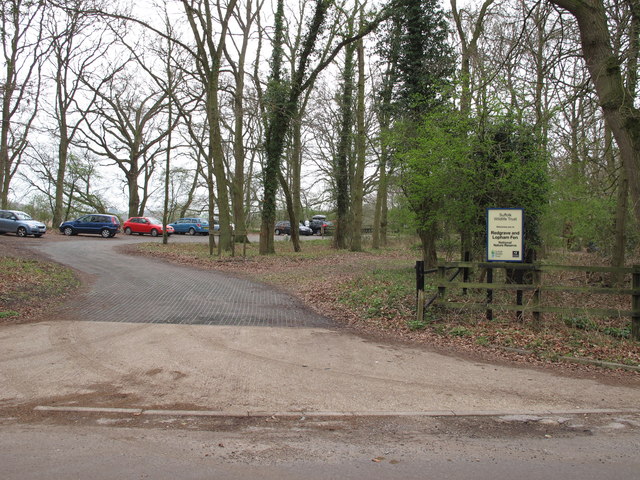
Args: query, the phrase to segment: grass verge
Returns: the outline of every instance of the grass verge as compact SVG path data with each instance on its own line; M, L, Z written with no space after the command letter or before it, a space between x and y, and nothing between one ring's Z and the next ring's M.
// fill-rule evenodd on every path
M2 256L0 260L0 271L4 273L0 277L0 322L10 322L23 321L34 315L42 312L52 303L67 295L79 286L79 282L71 270L58 264L20 257Z

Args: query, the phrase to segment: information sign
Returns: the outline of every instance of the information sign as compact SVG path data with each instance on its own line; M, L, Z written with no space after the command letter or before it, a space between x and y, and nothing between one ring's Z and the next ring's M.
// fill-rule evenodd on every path
M524 214L522 208L487 208L487 261L492 262L523 262L523 257L524 237L523 233L524 221Z

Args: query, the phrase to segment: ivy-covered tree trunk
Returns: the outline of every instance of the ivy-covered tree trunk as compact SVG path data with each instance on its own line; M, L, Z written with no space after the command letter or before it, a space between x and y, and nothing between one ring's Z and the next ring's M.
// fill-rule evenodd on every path
M300 95L304 90L303 84L308 66L309 59L312 54L331 2L324 0L316 0L316 7L306 35L302 42L302 47L298 65L292 75L290 82L283 82L281 69L283 54L282 50L283 38L283 25L284 11L283 0L278 0L275 25L272 60L272 74L267 90L266 100L268 104L267 124L265 138L265 153L266 159L263 174L263 183L264 189L259 253L264 255L274 253L274 237L276 198L281 159L284 152L285 140L293 117L297 109L297 105ZM292 225L292 229L298 226Z
M343 75L343 82L340 105L341 114L340 133L340 138L336 155L335 164L336 204L336 229L334 235L334 247L340 249L346 249L350 231L349 212L350 201L349 186L349 155L352 143L352 127L353 121L354 57L355 47L352 43L345 50L345 61Z
M266 158L263 173L263 191L259 253L263 255L275 253L274 238L276 203L281 158L284 147L284 140L288 127L284 114L286 98L285 85L283 84L282 73L284 30L284 0L278 0L275 21L275 27L271 65L271 77L267 89L266 96L267 122L265 136L265 152Z
M351 251L362 251L362 245L363 204L364 190L364 175L366 156L365 108L365 74L364 47L361 39L357 44L358 75L357 96L357 103L356 116L357 120L356 147L356 164L353 184L352 189L352 203L353 219L351 247Z

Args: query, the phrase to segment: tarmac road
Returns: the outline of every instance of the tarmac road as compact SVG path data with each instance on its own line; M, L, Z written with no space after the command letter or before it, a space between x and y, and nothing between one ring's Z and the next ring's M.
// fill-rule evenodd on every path
M224 441L238 441L241 463L264 464L266 456L251 454L296 431L300 435L286 440L289 450L271 449L272 459L287 460L293 449L314 450L327 458L296 465L311 472L329 458L359 478L371 468L355 469L352 459L374 455L367 448L351 451L353 419L413 419L416 426L430 418L476 418L454 438L472 438L496 419L515 414L518 433L526 426L551 424L575 441L586 413L601 423L622 425L621 429L600 430L632 436L607 442L601 435L591 447L582 446L582 459L598 450L605 471L615 464L630 470L640 465L630 452L638 448L638 382L561 376L552 371L494 364L443 355L423 348L373 341L345 332L328 320L306 309L299 301L267 286L210 271L202 271L120 253L118 246L150 239L119 236L112 239L89 237L26 239L4 236L0 242L19 242L77 270L88 285L83 293L43 322L0 326L0 439L0 463L15 468L1 478L41 478L32 467L47 459L41 450L30 464L10 444L7 435L30 444L60 442L78 445L78 427L87 437L85 462L95 456L99 443L91 432L155 439L146 448L142 439L136 444L143 450L153 449L154 442L173 443L180 434L192 441L216 419L223 419L224 428L245 434L240 441L229 432ZM315 422L352 422L337 428L335 443L306 445L304 424L268 425L274 436L262 436L267 422L284 418L311 419ZM420 445L413 442L444 438L418 428L398 437L398 428L389 429L389 440L408 445L406 462L418 475L423 467ZM372 420L357 436L384 450L387 439L374 433L391 420ZM227 478L256 478L249 467L231 472ZM625 444L624 454L613 458L605 445ZM104 453L115 456L122 444L114 440ZM166 425L186 425L164 438ZM67 466L82 471L70 451ZM138 422L134 427L150 430L146 434L132 433L131 420ZM174 237L171 241L207 241L194 238ZM249 424L235 425L241 418L251 418ZM461 449L459 444L449 442L449 448ZM162 472L161 461L152 468ZM509 439L515 430L502 432ZM283 475L278 478L313 478ZM93 478L128 478L118 475ZM233 463L233 455L221 459ZM148 478L166 478L170 476L152 475ZM27 424L41 425L35 431ZM413 478L407 470L402 478Z

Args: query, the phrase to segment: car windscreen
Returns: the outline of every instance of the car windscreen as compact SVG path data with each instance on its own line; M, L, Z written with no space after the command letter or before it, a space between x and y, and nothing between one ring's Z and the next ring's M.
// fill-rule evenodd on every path
M32 220L32 217L27 214L23 212L16 212L16 215L19 220Z
M152 224L161 224L163 223L159 220L153 217L148 217L149 222Z

